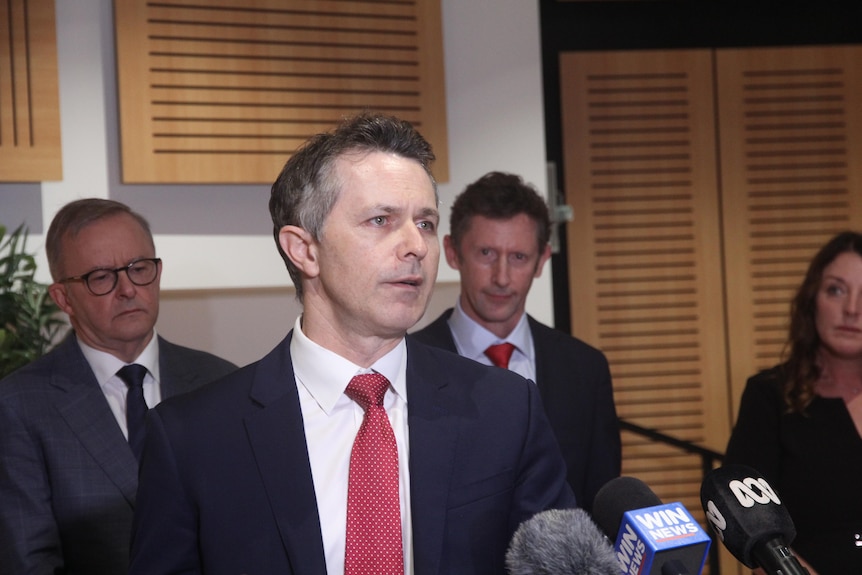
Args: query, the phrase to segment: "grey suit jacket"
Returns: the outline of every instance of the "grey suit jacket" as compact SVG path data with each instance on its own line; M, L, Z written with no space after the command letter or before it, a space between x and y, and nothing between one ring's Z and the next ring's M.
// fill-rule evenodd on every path
M51 574L121 575L127 572L131 524L138 480L138 464L76 340L72 334L49 353L0 381L0 575ZM175 345L158 338L162 398L184 393L235 370L236 366L211 354Z

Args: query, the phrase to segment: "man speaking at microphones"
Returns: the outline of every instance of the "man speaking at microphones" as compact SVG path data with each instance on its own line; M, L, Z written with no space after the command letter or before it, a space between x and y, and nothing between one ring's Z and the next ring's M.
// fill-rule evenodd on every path
M600 489L596 496L593 511L596 522L610 539L615 541L614 546L622 575L699 575L702 571L711 541L709 537L681 503L663 504L656 494L645 484L636 478L623 476L610 481Z
M701 489L701 499L707 518L726 547L740 562L753 569L761 568L769 575L810 575L788 547L795 537L796 530L788 511L782 504L778 495L758 471L747 466L736 464L729 464L712 471L705 476Z

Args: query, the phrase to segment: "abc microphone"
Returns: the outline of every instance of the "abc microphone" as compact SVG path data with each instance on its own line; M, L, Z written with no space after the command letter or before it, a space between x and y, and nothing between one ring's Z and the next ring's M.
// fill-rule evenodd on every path
M748 466L736 464L728 464L711 471L705 476L701 489L701 500L707 518L726 547L740 562L753 569L760 567L769 575L810 575L788 548L796 534L795 527L787 509L783 506L777 494L759 472Z
M586 511L580 509L544 510L521 524L513 536L506 557L506 566L509 575L619 575L619 566L613 550Z
M618 559L618 573L628 575L699 575L702 571L711 541L709 537L681 503L663 504L656 494L644 483L636 478L622 476L609 481L597 492L593 507L593 517L609 539L615 540L614 548Z

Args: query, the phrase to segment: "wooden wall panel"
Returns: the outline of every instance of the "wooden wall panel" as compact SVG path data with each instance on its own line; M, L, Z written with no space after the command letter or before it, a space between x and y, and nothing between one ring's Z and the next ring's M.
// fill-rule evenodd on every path
M0 182L31 182L62 179L62 172L55 14L54 0L3 0L0 4Z
M613 52L561 54L565 188L567 203L574 207L575 217L567 228L573 334L604 350L610 362L619 416L633 422L714 449L723 449L728 430L727 395L722 287L719 206L717 187L711 51ZM696 514L700 510L701 459L623 432L623 473L644 479L665 501L680 500Z
M565 191L576 218L567 227L573 333L604 350L610 361L619 416L649 428L723 452L746 378L778 362L785 342L790 300L814 252L836 231L862 228L862 109L854 97L862 92L862 47L854 46L576 53L561 55ZM664 500L677 499L699 511L700 462L669 448L624 432L623 473L643 478ZM723 550L722 573L736 572L737 563Z
M827 47L718 50L717 64L725 254L727 261L728 338L734 411L748 376L779 362L786 336L789 304L813 254L835 233L847 229L862 230L862 109L857 98L862 91L862 47Z
M125 183L271 183L291 153L311 135L331 128L340 118L364 109L385 111L411 121L433 145L438 159L433 170L439 181L448 181L448 162L442 44L439 0L407 0L400 2L313 0L181 0L168 4L134 0L115 1L123 177Z

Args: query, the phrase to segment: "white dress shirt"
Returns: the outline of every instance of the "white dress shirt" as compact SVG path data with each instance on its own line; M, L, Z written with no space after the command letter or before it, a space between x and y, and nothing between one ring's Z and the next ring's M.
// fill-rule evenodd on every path
M109 353L98 350L84 343L80 338L76 338L79 346L90 366L124 435L128 440L128 431L126 417L126 399L128 391L128 387L124 381L116 375L117 371L127 364ZM155 331L150 341L139 356L132 362L145 366L148 371L143 383L144 396L148 407L152 408L161 401L159 360L157 335Z
M536 376L534 343L528 322L526 313L522 314L521 318L513 330L505 339L501 339L471 318L463 311L459 299L448 321L458 353L463 356L487 365L494 365L484 352L489 346L506 342L513 344L515 348L509 362L509 369L531 381L535 382Z
M290 349L298 390L321 528L328 575L343 575L346 531L347 493L350 457L354 439L364 419L364 410L344 393L353 376L362 373L379 372L392 383L384 398L384 403L397 443L399 471L399 490L405 570L406 575L413 574L412 555L412 524L410 510L408 431L406 383L407 349L403 339L393 350L380 359L369 369L364 369L311 341L301 331L301 317L296 319Z

